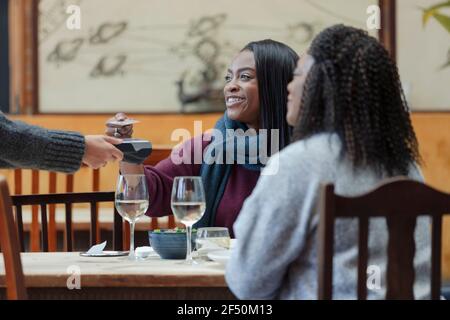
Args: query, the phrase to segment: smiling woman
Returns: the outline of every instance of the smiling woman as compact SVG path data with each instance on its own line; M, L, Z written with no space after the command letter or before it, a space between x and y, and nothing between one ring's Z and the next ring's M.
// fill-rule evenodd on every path
M232 62L225 78L226 84L224 88L224 93L227 110L227 116L232 120L239 121L247 124L248 127L258 130L259 128L259 107L258 84L258 80L256 72L255 59L254 54L250 51L245 50L239 53Z
M259 156L256 164L250 161L250 147L242 152L235 150L232 141L228 138L223 141L216 140L210 134L206 133L185 142L179 149L173 152L182 160L184 152L190 154L189 159L196 159L194 152L201 146L202 155L211 153L211 149L221 145L226 152L221 155L223 160L231 160L224 155L230 152L235 155L230 162L224 161L220 165L217 161L211 164L202 159L202 163L184 163L177 165L169 158L164 160L154 167L148 166L140 166L122 163L121 168L122 173L145 173L149 184L150 206L147 214L153 217L171 215L169 194L172 187L174 176L201 176L206 191L206 211L203 217L194 227L217 226L229 227L231 236L233 232L232 227L246 197L250 195L258 179L263 163ZM289 127L285 119L288 82L292 79L292 75L298 56L292 49L281 43L271 40L264 40L249 43L231 61L225 79L224 93L227 110L224 115L216 124L215 129L222 133L223 138L227 136L227 130L267 129L270 137L272 130L276 130L279 138L278 145L281 150L289 143ZM121 131L123 137L131 137L132 128L128 127ZM117 121L127 119L125 114L116 114ZM114 135L114 129L111 125L107 130L107 134ZM265 150L272 150L268 139ZM246 159L245 163L240 163L240 159Z

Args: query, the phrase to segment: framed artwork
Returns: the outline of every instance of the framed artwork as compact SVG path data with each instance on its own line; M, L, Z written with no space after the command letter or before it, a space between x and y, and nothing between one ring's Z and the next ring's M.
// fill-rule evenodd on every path
M110 113L121 111L136 113L207 112L224 110L222 91L226 68L235 54L249 42L269 38L286 43L299 53L304 52L314 35L327 26L337 23L343 23L365 28L367 16L366 10L369 5L379 3L375 0L253 0L132 0L41 0L38 4L38 104L40 113ZM66 24L69 15L66 11L70 4L80 6L80 29L70 30Z

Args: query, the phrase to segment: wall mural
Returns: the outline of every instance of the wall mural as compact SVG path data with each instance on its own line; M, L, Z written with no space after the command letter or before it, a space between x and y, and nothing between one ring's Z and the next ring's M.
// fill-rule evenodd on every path
M203 112L223 110L224 106L222 90L226 68L234 55L249 41L271 38L286 43L299 53L304 52L314 35L327 26L336 23L344 23L361 27L365 26L367 6L378 1L345 0L324 0L320 1L304 0L248 0L244 2L237 0L192 0L188 1L180 0L41 0L39 7L39 54L40 112L114 112L118 111L135 112ZM66 9L69 4L79 5L81 9L81 30L69 30L66 26Z

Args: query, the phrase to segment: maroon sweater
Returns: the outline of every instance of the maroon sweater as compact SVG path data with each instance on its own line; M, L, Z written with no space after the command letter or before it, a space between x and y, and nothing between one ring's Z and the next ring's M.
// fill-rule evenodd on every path
M172 186L174 177L179 176L199 176L201 164L174 164L170 157L160 162L155 166L145 166L144 171L147 179L149 192L149 209L146 214L151 217L159 217L171 214L171 208L170 203ZM215 226L229 227L230 235L234 238L232 227L242 207L244 201L252 192L257 182L260 172L246 169L242 166L238 165L233 165L223 196L218 206L216 217ZM182 158L183 150L191 152L192 163L194 159L194 142L202 145L202 152L211 141L204 141L203 134L187 141L180 147L173 150Z

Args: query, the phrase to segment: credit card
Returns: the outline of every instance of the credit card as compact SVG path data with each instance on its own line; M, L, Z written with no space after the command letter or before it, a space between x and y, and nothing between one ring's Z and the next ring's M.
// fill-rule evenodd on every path
M131 125L137 123L141 122L140 121L132 119L126 119L122 121L116 120L107 121L106 124L107 124L114 127L121 127Z
M136 164L142 164L145 160L152 152L152 146L151 142L141 139L137 139L129 138L127 139L123 139L122 143L115 145L115 147L122 151L124 155L123 161L126 162Z

